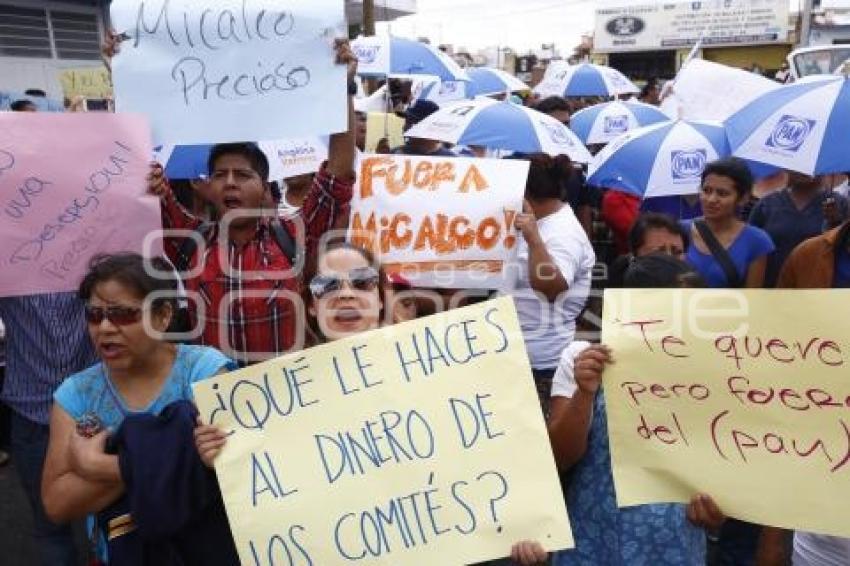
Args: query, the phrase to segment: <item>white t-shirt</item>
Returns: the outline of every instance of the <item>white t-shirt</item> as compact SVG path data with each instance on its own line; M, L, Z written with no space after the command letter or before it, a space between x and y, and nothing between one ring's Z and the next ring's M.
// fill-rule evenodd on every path
M796 531L794 537L794 550L792 562L794 566L845 566L850 565L850 539Z
M591 287L592 271L596 260L594 252L584 230L569 205L565 205L557 212L537 221L539 232L553 261L568 284L569 290L551 303L536 295L530 286L528 270L529 248L520 234L515 268L518 272L517 284L512 293L515 303L532 367L536 369L550 369L556 367L561 353L575 336L575 321L584 307Z
M592 345L585 341L574 341L565 348L561 355L560 360L553 377L551 392L550 397L559 397L572 398L578 388L574 373L575 361L579 354Z

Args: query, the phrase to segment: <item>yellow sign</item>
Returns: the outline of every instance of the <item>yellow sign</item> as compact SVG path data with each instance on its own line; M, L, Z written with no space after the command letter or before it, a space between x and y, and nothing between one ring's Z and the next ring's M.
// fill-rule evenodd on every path
M341 340L195 384L194 393L203 419L232 434L215 464L236 545L243 564L343 564L424 566L469 564L509 554L513 542L537 538L549 551L573 546L563 498L512 299L505 298Z
M393 149L404 144L403 132L404 120L395 114L390 113L370 112L367 116L367 133L365 145L365 149L366 153L375 153L379 142L382 138L386 138L389 143L389 147Z
M604 380L615 485L620 506L665 502L686 502L697 492L709 493L727 515L761 524L841 536L850 536L850 513L845 502L850 486L850 382L846 363L850 348L850 324L841 310L850 300L848 291L606 290L602 341L612 347L615 363L605 371Z
M111 98L113 95L113 89L110 75L107 69L103 66L98 67L70 69L63 70L60 74L60 80L65 97L72 98L75 96L81 96L94 99L103 98Z

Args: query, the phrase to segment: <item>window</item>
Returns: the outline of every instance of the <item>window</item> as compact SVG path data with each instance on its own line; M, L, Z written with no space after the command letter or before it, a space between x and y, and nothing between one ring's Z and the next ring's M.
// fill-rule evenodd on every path
M101 36L98 16L96 12L74 11L49 8L29 8L0 4L0 56L93 60L99 59Z

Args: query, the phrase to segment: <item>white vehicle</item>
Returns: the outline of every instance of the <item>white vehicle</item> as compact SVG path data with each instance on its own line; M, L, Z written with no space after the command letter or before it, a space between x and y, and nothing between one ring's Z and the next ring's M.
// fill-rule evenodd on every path
M788 55L787 60L792 79L797 80L811 75L824 74L833 74L840 72L842 65L850 60L850 45L828 45L800 48L796 49Z

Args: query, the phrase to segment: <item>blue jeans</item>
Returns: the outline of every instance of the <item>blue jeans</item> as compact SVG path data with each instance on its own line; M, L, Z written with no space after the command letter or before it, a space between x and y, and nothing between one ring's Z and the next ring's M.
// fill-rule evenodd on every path
M13 411L11 419L11 450L13 461L30 504L33 514L34 540L41 566L76 566L77 560L71 525L57 525L48 520L45 514L41 498L41 481L49 437L49 427L26 419Z

